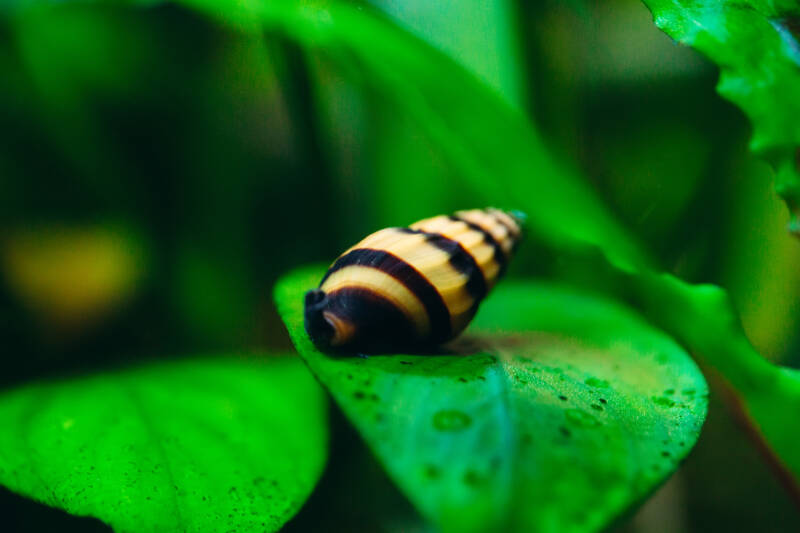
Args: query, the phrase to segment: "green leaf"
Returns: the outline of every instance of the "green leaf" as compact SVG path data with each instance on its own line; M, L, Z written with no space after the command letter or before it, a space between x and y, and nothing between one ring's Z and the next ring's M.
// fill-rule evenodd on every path
M736 104L747 114L753 125L751 148L771 162L777 173L776 188L793 213L792 230L800 233L800 112L800 8L797 0L726 0L711 2L696 0L643 0L653 14L656 25L671 37L698 50L718 64L721 70L718 93Z
M524 100L520 51L518 15L514 2L510 0L491 0L467 6L458 0L441 0L437 2L428 2L424 0L412 0L398 3L391 0L370 0L371 4L379 8L402 26L464 65L488 85L497 89L509 103L519 106Z
M627 270L647 264L647 256L575 171L554 160L522 111L513 107L498 93L443 53L409 34L375 11L353 3L340 1L293 2L288 0L264 2L241 2L230 0L183 0L183 4L203 11L242 31L257 32L268 30L287 33L307 50L317 52L332 60L350 80L370 89L388 104L411 116L440 148L466 185L479 192L487 204L527 211L529 233L559 249L601 249L614 263ZM52 4L54 0L28 0L21 5L41 7ZM122 3L147 5L154 2L144 0L122 0Z
M298 359L228 357L155 364L145 367L65 381L29 385L0 394L0 483L14 491L77 515L96 516L120 532L209 531L275 531L297 511L311 491L324 465L327 443L327 425L324 395Z
M448 352L426 355L391 355L363 358L325 355L314 349L303 326L303 293L317 285L325 269L311 267L288 275L276 287L276 300L296 347L377 455L389 474L421 512L445 531L592 531L602 528L649 493L672 472L694 444L706 412L707 386L696 366L678 345L619 304L564 287L532 283L504 283L487 299L469 333Z
M392 106L412 117L438 146L466 185L479 192L486 203L526 210L529 233L559 249L601 248L611 261L625 269L648 264L647 257L578 175L552 158L527 118L498 94L448 57L369 10L344 2L309 3L291 7L281 2L271 2L259 11L261 23L286 30L306 47L334 60L352 79L372 89Z
M800 450L797 445L800 428L797 415L800 411L800 371L768 362L752 346L746 337L727 293L722 289L713 285L692 286L670 275L643 274L627 277L631 296L648 318L689 348L698 360L719 372L731 390L731 408L750 429L750 435L792 497L800 504Z
M365 163L355 165L351 163L335 173L348 183L353 183L355 171L360 171L360 194L369 199L366 209L358 209L361 228L395 225L401 221L409 222L427 217L434 213L455 211L467 205L484 205L487 200L478 190L464 186L464 180L455 172L450 158L422 132L418 121L412 121L405 110L393 105L369 106L369 145L356 153ZM371 0L371 4L377 6L401 26L451 57L497 91L513 106L520 107L524 99L518 25L511 0L488 0L466 8L461 0L407 0L399 3L392 0ZM352 92L343 92L340 85L324 75L317 75L316 106L318 112L331 118L332 124L326 125L328 144L341 143L342 132L358 126L359 114L353 113ZM363 210L372 214L371 219L364 219Z

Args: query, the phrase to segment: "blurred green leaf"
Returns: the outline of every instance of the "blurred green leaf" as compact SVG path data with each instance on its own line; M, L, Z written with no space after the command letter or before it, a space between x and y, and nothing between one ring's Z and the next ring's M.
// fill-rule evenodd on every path
M617 265L628 270L646 264L649 260L575 172L553 160L527 118L494 90L442 53L404 31L373 10L346 2L296 2L282 1L255 4L213 0L184 0L185 4L202 10L243 31L275 29L287 32L307 48L330 58L354 81L375 90L379 96L405 112L420 124L471 188L481 193L487 204L527 210L530 233L560 248L599 247ZM47 0L33 0L16 5L42 7L53 3ZM131 4L152 4L131 0Z
M392 477L421 512L445 531L596 531L644 497L671 474L695 442L705 416L707 389L699 370L679 346L619 304L578 291L548 284L519 283L503 285L486 301L468 335L450 351L427 355L390 355L359 358L318 353L306 335L303 320L303 293L318 284L324 268L300 269L278 283L275 300L299 352L365 438Z
M643 0L653 14L656 25L673 38L700 51L720 66L721 72L718 88L719 93L739 106L750 118L754 129L751 148L771 162L777 173L776 188L793 213L792 231L800 233L800 114L800 4L795 0L728 0L710 3L696 0Z
M463 187L463 181L448 157L442 151L407 113L392 106L372 106L373 119L366 161L374 167L366 171L362 188L373 191L372 204L379 227L425 218L432 213L456 211L466 205L483 205L486 201L479 192ZM518 36L518 25L511 0L489 0L467 7L458 0L431 2L424 0L393 1L372 0L371 4L380 8L401 26L446 54L500 93L507 102L520 109L525 100L522 89L523 73ZM340 135L342 124L336 124L332 135ZM342 95L328 90L328 98ZM346 121L352 117L339 117Z
M399 28L374 10L346 2L293 2L241 3L228 0L184 0L185 4L202 10L243 31L278 30L287 32L307 48L333 60L351 80L375 90L377 94L412 117L440 147L468 186L482 194L487 204L523 209L528 212L530 233L560 248L600 247L614 263L628 269L648 263L646 257L614 218L573 171L554 161L522 112L508 104L499 94L445 55ZM46 5L53 2L32 0L21 5ZM132 4L153 3L130 0Z
M524 102L520 47L518 38L519 28L516 6L514 0L491 0L467 5L459 0L441 0L434 2L423 0L407 0L400 2L393 0L369 0L373 4L389 15L402 26L449 55L473 72L482 80L499 91L509 103L519 106Z
M74 514L98 517L120 532L207 531L275 531L298 510L321 474L327 451L327 427L325 401L320 389L297 358L248 359L233 357L165 363L66 381L29 385L0 395L0 483L14 491Z
M282 3L272 3L261 11L261 20L269 24L279 24L306 45L337 62L353 80L373 89L391 105L401 109L416 121L439 147L467 185L481 194L487 204L518 208L528 211L531 234L560 248L601 247L614 263L628 269L646 264L647 260L625 231L576 174L554 161L524 115L504 101L502 97L449 58L369 10L341 2L289 7Z
M800 427L797 415L800 410L800 371L768 362L751 345L744 333L729 297L723 289L713 285L690 285L669 275L643 274L629 279L632 297L651 321L671 334L688 348L697 359L720 373L726 383L732 388L733 410L751 430L751 437L777 472L779 478L800 505L800 451L796 445Z
M741 153L733 162L729 171L733 178L734 187L726 193L735 209L728 209L725 221L726 243L720 263L724 271L724 282L740 315L747 336L762 355L775 362L781 362L795 353L795 343L798 338L800 318L800 247L795 237L783 230L788 222L789 215L782 202L773 189L773 174L766 164L746 153Z

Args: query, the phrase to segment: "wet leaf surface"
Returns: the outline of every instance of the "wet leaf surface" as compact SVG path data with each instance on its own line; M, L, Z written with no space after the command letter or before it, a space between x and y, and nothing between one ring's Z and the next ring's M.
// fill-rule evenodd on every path
M308 268L289 275L275 289L279 308L299 351L377 455L393 479L420 511L442 529L456 531L592 531L603 527L667 479L694 444L706 413L707 387L697 367L679 346L619 304L568 288L538 283L503 283L486 301L467 334L437 353L380 355L364 358L326 355L316 350L305 334L303 323L303 293L318 284L324 268Z
M30 385L0 394L0 483L14 491L76 515L96 516L120 532L209 531L275 531L299 509L321 474L327 452L326 406L321 390L296 357L260 359L235 357L188 360L63 381Z

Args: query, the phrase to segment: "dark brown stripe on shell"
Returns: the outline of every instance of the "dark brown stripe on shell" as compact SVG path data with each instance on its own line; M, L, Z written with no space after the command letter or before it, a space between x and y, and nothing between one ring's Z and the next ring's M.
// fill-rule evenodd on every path
M429 337L435 341L449 338L452 330L450 313L442 297L432 283L422 274L412 266L398 257L386 251L368 248L359 248L339 257L327 272L320 285L324 283L331 274L345 267L355 265L377 269L391 276L401 283L419 298L427 313L430 326Z
M498 277L502 276L506 269L508 258L500 244L488 230L473 222L464 219L455 215L450 215L450 220L457 222L464 222L469 228L482 234L485 242L486 242L492 246L494 251L494 259L497 263L499 267Z
M486 295L488 291L488 281L485 279L482 271L472 255L458 242L439 233L426 232L409 228L397 228L406 233L422 234L426 236L426 241L448 254L450 263L453 268L467 276L466 289L475 301L472 307L476 307L479 303Z

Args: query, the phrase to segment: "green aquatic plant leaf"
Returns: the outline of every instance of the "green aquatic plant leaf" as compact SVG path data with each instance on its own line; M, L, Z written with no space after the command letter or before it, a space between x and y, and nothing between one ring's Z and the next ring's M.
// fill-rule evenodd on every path
M786 202L792 214L791 230L800 234L800 127L800 11L800 4L795 0L725 0L714 2L695 0L643 0L654 16L655 24L669 36L700 51L720 67L719 93L740 107L753 123L752 149L767 159L776 170L776 189Z
M729 406L749 431L749 435L792 497L800 506L800 451L797 446L800 427L797 415L800 411L800 371L771 363L762 357L753 347L745 335L728 294L722 289L713 285L692 286L670 275L645 273L638 276L625 276L630 298L652 322L671 334L692 352L696 359L719 373L729 388Z
M707 386L694 362L677 344L618 303L572 289L544 283L503 283L488 298L466 335L441 353L377 355L366 358L328 355L317 351L305 333L303 319L303 292L317 285L325 269L307 268L292 273L278 283L275 294L279 310L301 355L363 436L391 476L421 513L445 531L596 531L645 497L672 473L694 444L706 414Z
M576 172L552 158L544 143L522 111L512 106L497 92L443 53L413 36L377 13L347 2L311 2L298 5L272 1L257 12L262 24L284 30L310 50L330 59L354 82L373 90L374 94L413 119L438 147L466 186L479 193L486 203L525 210L528 216L527 227L532 236L560 249L600 249L617 265L629 269L648 264L646 255Z
M321 474L327 452L326 402L321 390L297 357L231 357L165 363L69 380L31 384L0 394L0 484L21 494L76 515L97 517L120 532L275 531L300 508Z
M466 8L461 0L441 0L433 3L422 0L411 0L400 3L389 0L370 0L369 3L377 7L404 28L460 62L490 86L495 87L511 104L520 105L524 99L520 51L519 26L516 19L518 14L510 0L489 0Z
M579 249L600 249L616 264L629 269L649 263L646 255L575 170L555 160L523 112L511 104L498 92L442 52L405 31L375 9L343 1L308 1L235 2L231 0L182 0L183 5L203 11L240 31L253 32L272 31L288 35L307 51L328 59L350 81L369 90L381 100L412 118L438 147L466 186L479 193L486 203L527 211L529 234L558 248ZM28 0L15 3L17 10L25 6L32 13L42 9L65 9L79 1ZM122 4L149 5L159 2L147 0L123 0Z

